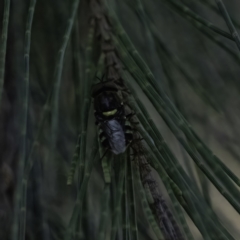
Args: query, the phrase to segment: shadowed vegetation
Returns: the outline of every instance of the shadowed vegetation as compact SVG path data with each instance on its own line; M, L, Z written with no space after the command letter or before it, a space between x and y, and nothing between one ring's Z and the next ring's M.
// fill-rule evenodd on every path
M109 1L101 0L69 1L39 0L17 1L5 0L0 2L0 108L1 129L0 148L0 240L30 240L125 239L138 240L143 239L176 240L234 240L240 237L238 227L240 208L240 194L239 109L240 40L238 32L240 28L239 10L240 4L236 1L208 0L154 0Z

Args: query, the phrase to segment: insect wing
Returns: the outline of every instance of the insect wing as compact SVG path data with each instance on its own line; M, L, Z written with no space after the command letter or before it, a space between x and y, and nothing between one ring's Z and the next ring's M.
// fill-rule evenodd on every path
M101 127L107 138L111 151L115 154L119 154L124 152L126 148L126 144L125 135L121 122L115 119L112 119L101 124Z

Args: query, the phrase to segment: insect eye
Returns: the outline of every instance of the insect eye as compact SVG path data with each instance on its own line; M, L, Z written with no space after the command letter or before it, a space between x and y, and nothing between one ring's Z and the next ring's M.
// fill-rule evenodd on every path
M106 112L101 113L105 116L111 116L115 114L116 114L117 110L118 109L114 109L114 110Z

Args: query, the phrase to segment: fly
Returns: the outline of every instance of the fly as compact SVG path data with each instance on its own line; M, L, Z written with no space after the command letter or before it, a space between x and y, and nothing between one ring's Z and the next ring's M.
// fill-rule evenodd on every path
M101 82L93 86L92 96L94 100L94 107L95 113L94 113L99 130L99 137L102 144L105 148L110 150L117 155L121 153L125 152L126 148L132 139L132 130L130 124L127 120L124 107L122 100L119 95L119 91L117 87L113 82L109 81L103 82L101 79Z

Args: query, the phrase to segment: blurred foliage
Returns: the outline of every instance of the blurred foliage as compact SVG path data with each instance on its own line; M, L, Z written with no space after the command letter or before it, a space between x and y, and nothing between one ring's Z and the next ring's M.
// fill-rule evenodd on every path
M45 239L167 239L162 228L163 217L158 223L158 217L151 212L151 203L154 199L152 188L161 196L161 206L167 209L163 215L174 219L185 239L239 239L240 233L238 227L240 207L240 153L239 149L240 123L239 42L240 21L239 16L240 2L232 0L157 0L106 1L100 0L67 0L17 1L5 0L0 2L0 32L1 36L0 55L0 156L0 239L22 240ZM106 72L108 77L113 64L113 78L120 75L128 89L127 102L140 124L135 127L143 139L143 154L155 184L144 184L141 169L141 162L132 161L130 151L118 156L108 154L101 160L104 150L99 146L90 91L93 84ZM115 55L109 61L107 45ZM179 237L169 239L183 239Z

